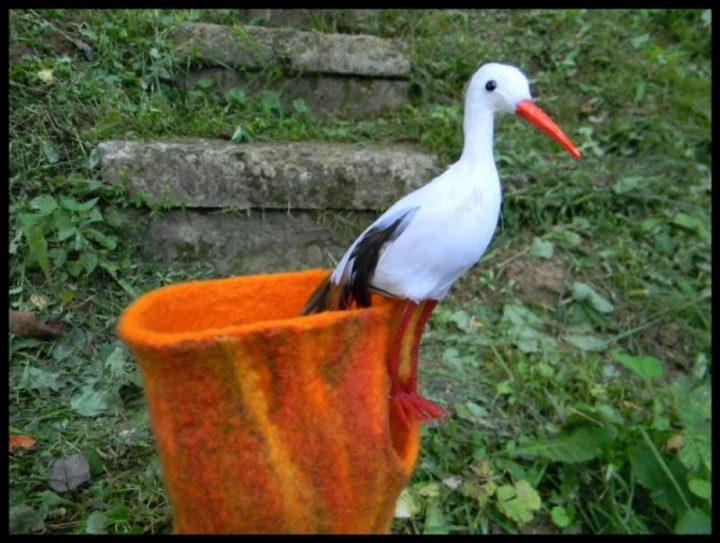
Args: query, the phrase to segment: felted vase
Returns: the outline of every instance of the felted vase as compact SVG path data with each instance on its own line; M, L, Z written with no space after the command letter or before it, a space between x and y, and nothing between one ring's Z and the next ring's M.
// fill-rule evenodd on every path
M398 496L412 474L419 448L419 424L413 419L407 427L396 419L389 400L390 380L386 364L391 339L402 303L375 297L371 308L300 317L300 312L308 297L328 272L324 270L307 271L190 282L160 288L139 298L123 313L118 326L119 336L130 348L140 368L166 489L173 513L174 533L387 533L390 529ZM402 363L406 365L409 351L405 348Z

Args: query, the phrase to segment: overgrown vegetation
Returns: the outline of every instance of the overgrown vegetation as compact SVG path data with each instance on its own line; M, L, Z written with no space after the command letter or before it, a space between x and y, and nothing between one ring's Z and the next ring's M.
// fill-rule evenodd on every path
M392 116L355 123L314 117L301 102L286 110L273 94L217 93L210 84L181 92L171 81L180 70L164 38L183 19L240 24L235 10L47 10L10 11L10 308L63 316L63 337L53 342L10 336L10 434L36 439L35 448L14 448L9 467L11 531L57 533L133 533L170 531L170 512L165 499L137 369L113 332L118 315L138 294L174 282L214 275L212 269L148 262L139 257L138 237L147 208L134 216L123 213L138 206L119 189L100 183L93 148L103 139L193 136L249 141L309 139L387 143L410 136L446 164L460 156L463 88L478 64L495 58L521 66L531 77L538 100L584 152L576 163L521 122L499 119L495 154L506 186L503 223L487 256L458 284L433 317L423 345L421 379L428 393L451 406L456 414L446 425L425 429L417 471L401 498L396 533L709 533L711 509L710 412L710 178L710 10L584 11L381 11L363 18L342 10L328 10L313 21L318 30L366 33L406 39L413 62L412 106ZM90 482L68 493L47 486L50 462L78 453L87 460Z

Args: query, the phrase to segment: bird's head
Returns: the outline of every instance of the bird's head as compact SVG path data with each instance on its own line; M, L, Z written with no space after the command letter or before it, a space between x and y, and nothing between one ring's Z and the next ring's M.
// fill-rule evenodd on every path
M579 158L580 153L563 132L532 100L528 79L519 69L513 66L499 63L489 63L482 66L472 77L468 90L467 101L482 110L494 112L504 112L515 113L529 122L543 132L557 141L575 158Z

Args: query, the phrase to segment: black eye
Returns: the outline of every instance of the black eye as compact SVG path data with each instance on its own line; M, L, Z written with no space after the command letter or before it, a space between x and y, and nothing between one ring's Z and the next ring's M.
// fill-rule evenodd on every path
M486 90L492 92L497 86L497 84L495 80L488 80L485 86Z

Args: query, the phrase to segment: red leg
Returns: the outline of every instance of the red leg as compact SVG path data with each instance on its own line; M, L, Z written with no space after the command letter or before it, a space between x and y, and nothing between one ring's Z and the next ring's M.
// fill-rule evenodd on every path
M417 310L418 304L408 301L404 307L394 340L389 366L392 384L391 389L391 397L396 405L399 417L404 424L408 426L407 412L411 412L417 419L427 423L434 419L441 419L451 414L445 409L440 407L419 395L417 391L417 373L419 349L423 330L432 312L437 304L437 300L429 300L424 303L422 310L414 326L410 355L410 374L406 383L402 383L398 374L399 360L403 336L410 321L410 316Z
M411 354L412 368L411 377L407 384L408 391L413 392L417 392L417 372L419 357L419 352L422 334L429 319L438 302L435 300L427 300L424 305L422 311L415 328Z
M399 369L403 339L404 336L413 314L419 304L408 300L404 304L400 318L398 322L392 344L388 366L392 382L392 388L391 393L402 387L399 376Z
M399 370L403 336L414 312L419 307L417 303L407 300L403 306L402 312L396 328L395 334L391 348L388 364L388 368L391 381L390 397L394 399L401 395L404 387L400 380ZM398 416L407 427L408 423L407 417L402 405L398 405Z

